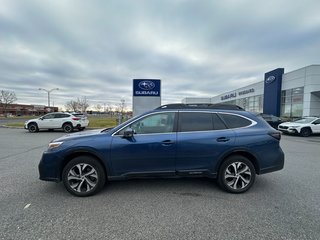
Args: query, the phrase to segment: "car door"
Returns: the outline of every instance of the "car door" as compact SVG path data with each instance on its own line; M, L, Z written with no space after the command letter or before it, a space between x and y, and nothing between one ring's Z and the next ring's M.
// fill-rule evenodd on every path
M63 113L56 113L55 116L55 118L53 122L55 128L62 128L63 124L69 120L70 116L69 114Z
M38 122L38 128L41 129L49 129L54 128L54 122L55 114L51 113L49 114L48 114L40 118Z
M175 112L162 112L160 113L154 113L139 119L130 124L120 131L114 134L111 145L111 162L114 172L118 175L130 176L147 175L173 175L175 171L176 141L175 120ZM133 137L124 137L124 132L129 128L134 131Z
M215 171L217 161L223 152L229 149L231 145L235 142L235 135L232 129L227 129L224 123L217 114L209 112L179 112L179 118L177 138L177 150L176 171L180 174L202 174Z
M312 122L312 129L313 133L320 133L320 119L318 119Z

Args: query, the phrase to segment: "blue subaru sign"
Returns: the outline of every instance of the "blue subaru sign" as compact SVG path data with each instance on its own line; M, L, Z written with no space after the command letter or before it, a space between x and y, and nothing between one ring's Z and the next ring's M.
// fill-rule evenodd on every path
M161 81L157 79L134 79L133 82L133 96L156 96L160 97L161 96L160 92L161 86Z
M280 116L281 100L281 95L282 77L284 73L284 68L278 68L274 70L266 73L265 72L264 89L264 98L263 109L263 113L267 114L271 114L276 116Z

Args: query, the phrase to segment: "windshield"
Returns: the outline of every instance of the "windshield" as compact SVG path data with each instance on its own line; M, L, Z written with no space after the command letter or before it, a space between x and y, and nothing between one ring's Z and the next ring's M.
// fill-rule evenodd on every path
M298 123L309 123L316 119L317 118L303 118L299 119L293 122Z

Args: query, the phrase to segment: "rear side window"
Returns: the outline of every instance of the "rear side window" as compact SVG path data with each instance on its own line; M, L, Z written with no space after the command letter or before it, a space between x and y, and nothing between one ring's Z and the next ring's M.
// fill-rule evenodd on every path
M61 114L55 114L55 118L66 118L70 116L69 114L63 114L59 113Z
M239 128L248 126L252 124L253 123L249 120L237 115L225 114L219 114L219 116L223 119L226 124L228 128Z
M183 112L179 114L179 128L180 132L200 131L208 131L213 130L213 121L212 114L210 113L187 112Z
M218 115L214 113L213 115L212 113L213 120L214 130L220 130L225 129L227 128L223 121L222 121Z

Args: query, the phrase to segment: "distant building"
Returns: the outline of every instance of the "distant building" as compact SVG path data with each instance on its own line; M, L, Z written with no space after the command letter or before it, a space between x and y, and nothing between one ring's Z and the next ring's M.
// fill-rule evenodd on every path
M211 99L199 97L200 98L184 98L181 103L216 103L235 104L242 107L248 111L261 112L287 118L295 118L305 116L320 116L320 65L311 65L290 72L284 73L284 68L279 68L271 71L264 74L264 81L259 82L240 88L229 91L213 97Z
M2 104L0 104L0 116L4 116L6 114L10 116L33 116L43 115L50 112L58 112L58 107L48 107L44 105L35 105L15 104L9 104L7 107L6 112L5 114L4 108Z

